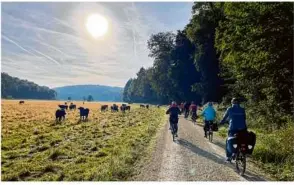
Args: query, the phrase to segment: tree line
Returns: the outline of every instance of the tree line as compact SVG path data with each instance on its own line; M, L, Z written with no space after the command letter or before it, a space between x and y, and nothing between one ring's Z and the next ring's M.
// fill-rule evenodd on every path
M10 99L37 99L52 100L56 99L56 92L53 90L45 86L40 86L32 82L26 80L22 80L18 78L14 77L2 72L1 75L1 98Z
M196 2L192 8L192 17L183 30L178 30L177 33L163 32L152 35L148 41L149 55L154 59L153 66L146 69L140 68L136 78L131 79L126 83L123 94L123 100L129 102L151 102L169 103L173 100L180 102L185 101L195 101L199 104L209 101L228 103L233 96L246 100L246 105L252 108L250 114L260 119L264 119L263 123L275 123L276 128L282 126L284 115L291 115L293 109L293 3L287 2L273 3L257 2L251 3L213 2Z

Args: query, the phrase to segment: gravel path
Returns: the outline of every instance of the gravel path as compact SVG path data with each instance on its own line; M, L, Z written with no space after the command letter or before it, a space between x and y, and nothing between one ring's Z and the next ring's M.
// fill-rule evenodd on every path
M248 181L265 181L266 178L253 165L249 164L244 177L242 177L236 173L234 164L229 164L224 162L225 158L224 143L224 139L214 136L214 140L212 144L204 137L203 128L188 121L182 117L180 117L179 124L179 138L173 143L171 134L169 130L169 124L166 124L159 135L151 160L143 168L140 175L136 176L134 180L145 181Z

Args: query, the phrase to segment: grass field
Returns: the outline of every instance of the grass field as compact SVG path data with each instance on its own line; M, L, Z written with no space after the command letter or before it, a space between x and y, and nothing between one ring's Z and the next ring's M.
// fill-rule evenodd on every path
M79 111L67 111L66 120L61 123L55 124L55 112L58 104L64 102L50 101L26 101L24 105L19 105L17 101L2 100L2 129L1 136L2 140L1 151L2 181L15 181L19 180L26 181L34 180L47 181L77 181L84 180L88 181L99 180L126 180L137 172L137 165L142 158L148 154L148 147L152 138L155 134L157 130L164 122L164 110L152 107L148 110L144 108L140 108L136 105L132 105L131 112L122 113L100 112L100 107L102 103L95 102L91 103L73 102L80 106L90 108L89 121L78 123L79 115Z

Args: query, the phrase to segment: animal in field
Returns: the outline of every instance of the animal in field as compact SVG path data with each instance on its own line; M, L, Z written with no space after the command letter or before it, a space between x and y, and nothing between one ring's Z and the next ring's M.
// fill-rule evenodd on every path
M26 102L22 100L18 102L20 103L18 104L24 104Z
M103 111L107 111L108 109L108 105L102 105L101 108L101 113Z
M66 109L67 110L68 109L68 105L58 105L58 107L62 109Z
M111 107L111 112L118 112L118 106L115 104L114 103Z
M146 108L149 109L149 105L147 103Z
M160 108L160 105L157 105L157 108Z
M140 103L140 107L145 108L145 105L141 104Z
M67 102L66 102L63 104L67 105Z
M76 109L76 105L74 104L70 104L69 109L71 110L75 110Z
M85 121L88 120L89 110L88 108L81 107L77 108L80 110L80 119L81 121Z
M59 122L61 122L59 121L65 120L66 111L63 109L58 109L59 110L56 110L55 114L56 120L54 121Z
M126 106L125 109L126 110L130 111L131 107L132 106Z

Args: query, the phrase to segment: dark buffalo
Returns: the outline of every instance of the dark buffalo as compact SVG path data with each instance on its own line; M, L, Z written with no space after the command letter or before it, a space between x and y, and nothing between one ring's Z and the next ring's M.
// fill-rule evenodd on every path
M18 104L22 104L26 103L22 100L18 102L20 103Z
M80 119L81 121L85 121L88 120L89 109L87 108L80 107L78 108L80 111Z
M61 120L65 120L65 117L66 113L64 109L58 109L57 111L56 109L55 115L56 119L56 123L57 121L60 122Z
M75 110L76 109L76 105L75 104L71 104L69 107L70 110Z
M108 109L108 105L102 105L101 108L101 113L103 111L107 111Z
M131 107L132 106L126 106L125 109L126 110L130 111Z
M68 105L58 105L58 107L62 109L66 109L67 110L68 109Z
M118 112L118 106L115 104L114 103L112 107L111 105L111 112Z
M146 108L149 109L149 105L146 105Z
M145 105L141 104L140 103L140 107L146 108L145 107Z

